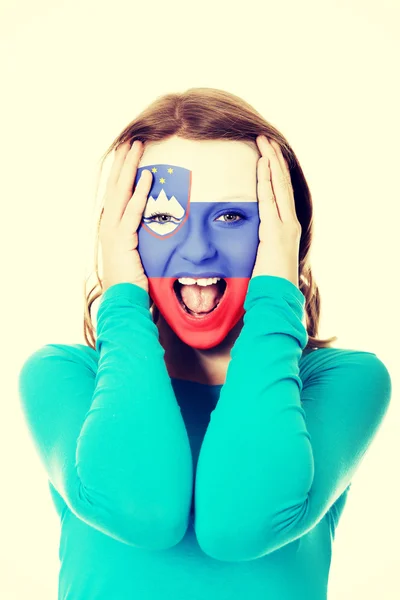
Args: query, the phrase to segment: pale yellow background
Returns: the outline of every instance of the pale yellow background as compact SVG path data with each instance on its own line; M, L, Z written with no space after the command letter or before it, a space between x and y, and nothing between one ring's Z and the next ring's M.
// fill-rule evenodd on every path
M398 383L399 341L399 201L399 1L348 0L257 1L147 2L112 2L43 0L3 0L0 10L1 110L0 244L1 310L0 487L0 597L9 600L54 600L57 593L59 528L47 487L47 479L22 420L17 393L17 374L24 358L45 343L83 343L82 326L83 303L82 282L92 255L95 206L95 186L99 158L122 128L157 95L199 86L222 88L242 96L283 132L297 153L312 192L315 209L314 273L323 297L322 336L339 335L338 347L375 351L392 373L393 397L386 420L357 473L334 545L328 600L394 600L400 598L399 449L399 406Z

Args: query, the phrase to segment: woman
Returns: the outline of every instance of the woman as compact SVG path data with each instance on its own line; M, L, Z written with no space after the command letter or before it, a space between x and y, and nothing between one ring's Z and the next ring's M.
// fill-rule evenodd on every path
M372 352L332 348L332 340L317 339L321 297L311 274L312 197L295 154L283 136L246 102L224 91L200 88L159 98L123 130L106 153L116 150L98 226L104 268L99 290L93 287L87 299L84 326L86 345L47 344L28 357L20 372L20 399L39 454L48 473L50 490L61 521L59 599L235 599L323 600L327 597L332 541L355 472L379 428L391 398L391 378L383 362ZM91 303L100 296L96 340L90 314Z

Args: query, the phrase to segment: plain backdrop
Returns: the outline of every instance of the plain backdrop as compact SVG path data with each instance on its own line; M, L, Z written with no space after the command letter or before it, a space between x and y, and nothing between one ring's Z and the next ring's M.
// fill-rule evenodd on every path
M24 598L48 600L57 598L59 525L47 487L47 477L36 454L20 410L17 387L17 374L27 356L45 343L83 343L83 280L91 267L97 199L95 194L100 158L117 134L147 105L160 95L193 87L214 87L232 92L247 100L286 136L300 160L314 200L315 236L312 254L313 271L322 296L321 337L339 335L337 347L374 351L391 372L393 391L390 409L356 476L334 541L328 600L394 600L400 597L399 504L399 397L398 393L399 333L399 110L399 1L336 0L203 2L98 2L86 0L3 0L0 10L1 103L0 180L1 373L0 424L0 597L14 600ZM102 182L111 166L107 161Z

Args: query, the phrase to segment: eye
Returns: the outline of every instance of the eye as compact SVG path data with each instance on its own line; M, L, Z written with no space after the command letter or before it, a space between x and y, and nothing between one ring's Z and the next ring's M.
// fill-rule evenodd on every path
M146 218L149 219L154 219L158 217L162 217L173 218L173 216L168 213L156 212L153 213ZM231 211L224 213L215 220L219 220L222 216L223 217L227 215L233 216L240 217L240 220L243 220L244 216L240 213L235 211ZM165 220L161 221L163 222L158 221L155 221L160 224L163 223L161 222L166 223L170 221ZM239 222L237 221L238 220L234 221L230 219L227 221L224 222Z
M167 235L173 233L180 223L181 223L182 219L175 217L168 213L164 213L160 211L154 211L151 215L143 217L143 221L152 231L158 235L162 236Z
M158 211L156 211L149 215L150 216L143 217L143 221L155 234L162 236L167 235L174 232L181 222L183 220L173 216L169 213ZM241 221L245 221L247 217L239 212L232 210L234 211L227 211L214 220L221 222L221 217L224 217L223 222L227 224L231 227L239 226ZM226 216L235 218L231 218L225 219Z
M241 213L234 211L231 211L224 213L216 220L218 220L222 217L226 216L227 215L236 216L240 217L240 220L242 220L245 218ZM230 220L223 222L234 223L239 222L237 221L238 220L234 221L230 219Z
M167 217L172 218L172 215L168 214L170 213L155 212L153 213L146 218L150 219L154 219L156 217ZM163 221L165 223L170 221ZM160 225L160 222L159 221L155 221L158 222Z

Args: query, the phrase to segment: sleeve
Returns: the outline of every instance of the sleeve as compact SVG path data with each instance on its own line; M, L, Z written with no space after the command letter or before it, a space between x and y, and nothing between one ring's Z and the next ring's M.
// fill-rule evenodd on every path
M330 348L313 351L304 358L304 383L300 376L300 358L309 338L303 323L305 299L300 290L287 279L273 276L257 276L250 280L245 305L244 324L232 350L227 375L200 449L195 478L195 531L200 546L205 553L216 559L226 561L246 561L256 559L275 551L305 534L317 524L349 485L387 410L391 394L391 379L386 367L373 353Z
M49 344L34 352L24 363L19 374L19 394L23 413L37 451L51 483L74 514L89 525L124 543L148 549L165 549L178 543L185 534L189 521L193 489L193 468L190 444L185 426L164 361L164 350L158 340L158 330L151 318L148 293L131 283L120 283L108 288L102 297L97 316L97 371L90 366L87 353L73 347Z

